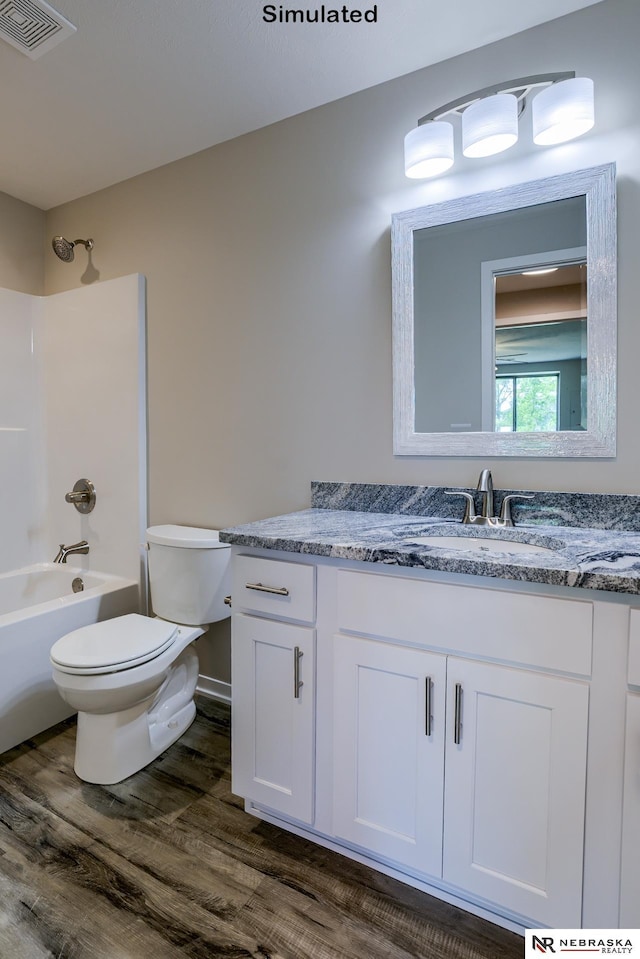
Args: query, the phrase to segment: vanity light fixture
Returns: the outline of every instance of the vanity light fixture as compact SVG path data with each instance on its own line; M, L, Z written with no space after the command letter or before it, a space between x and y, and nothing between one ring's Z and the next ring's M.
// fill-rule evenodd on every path
M521 78L485 88L451 102L422 117L415 128L405 138L405 174L411 178L424 178L439 175L451 167L454 161L454 123L460 121L463 154L468 157L483 157L497 154L515 144L518 138L518 122L528 100L532 98L533 141L542 146L565 142L587 132L594 125L593 81L583 77L576 78L574 71Z

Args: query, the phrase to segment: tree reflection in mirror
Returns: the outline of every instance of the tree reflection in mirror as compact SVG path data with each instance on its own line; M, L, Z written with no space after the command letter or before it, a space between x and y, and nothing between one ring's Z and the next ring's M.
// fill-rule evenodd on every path
M528 432L558 430L558 395L559 373L543 375L529 374L505 375L496 374L496 431L503 432L515 431Z

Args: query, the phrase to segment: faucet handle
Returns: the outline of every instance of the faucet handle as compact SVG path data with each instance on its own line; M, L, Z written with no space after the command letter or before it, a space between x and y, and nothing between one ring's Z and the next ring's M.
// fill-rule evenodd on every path
M513 500L532 499L535 497L531 494L509 494L503 498L501 506L500 517L501 524L507 526L513 526L514 524L511 512L511 503Z
M79 512L85 514L92 511L96 502L96 492L94 484L86 478L82 478L75 483L72 491L65 494L65 501L74 505Z
M463 496L466 500L465 511L463 516L462 523L467 524L473 522L476 518L474 497L468 492L460 490L444 490L445 495L454 496Z

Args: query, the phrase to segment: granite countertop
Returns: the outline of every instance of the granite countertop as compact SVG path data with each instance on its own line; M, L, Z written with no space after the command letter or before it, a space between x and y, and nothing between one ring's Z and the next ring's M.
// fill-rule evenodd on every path
M445 497L440 488L372 486L360 484L312 484L312 508L220 531L220 541L237 545L390 565L413 567L520 581L637 594L640 588L640 497L594 495L594 502L584 502L592 494L534 493L534 500L514 509L515 527L496 529L461 524L463 503L457 498ZM505 541L505 552L467 552L464 539ZM426 535L453 535L460 540L460 548L411 543L412 538ZM509 553L509 541L546 548L552 551ZM497 510L502 496L514 491L496 491ZM431 507L432 515L415 512ZM585 525L591 519L595 526Z

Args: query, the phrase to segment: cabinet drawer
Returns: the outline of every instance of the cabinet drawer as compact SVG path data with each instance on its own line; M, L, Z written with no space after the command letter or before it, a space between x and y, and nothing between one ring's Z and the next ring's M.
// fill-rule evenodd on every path
M590 602L513 592L428 582L396 576L340 570L338 574L338 625L341 630L490 658L523 665L587 675L591 674L593 607Z
M291 619L311 623L315 621L315 567L311 565L292 563L246 555L238 555L234 561L232 597L234 609L244 609L276 615L280 618Z
M640 609L631 609L630 614L630 631L629 648L628 671L628 683L634 685L640 685Z

